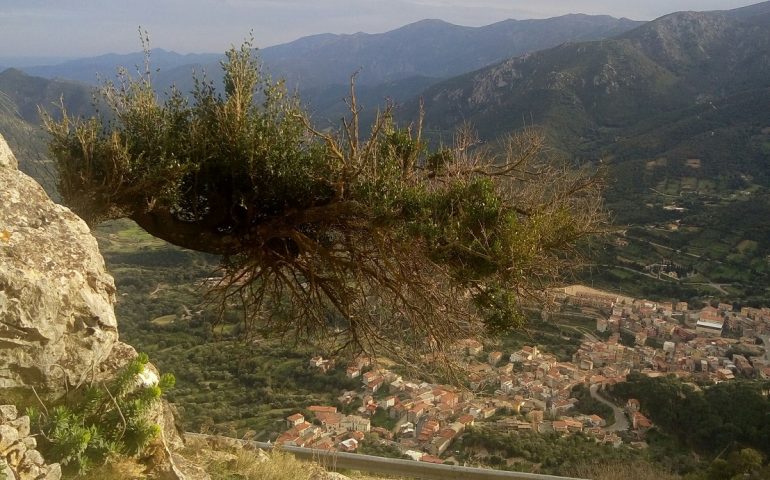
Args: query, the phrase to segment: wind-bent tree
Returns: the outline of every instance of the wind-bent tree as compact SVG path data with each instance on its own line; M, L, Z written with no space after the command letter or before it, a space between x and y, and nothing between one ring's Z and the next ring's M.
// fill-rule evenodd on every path
M161 104L152 88L149 74L106 86L103 91L110 114L85 120L64 116L59 122L47 117L51 151L58 165L60 193L73 210L91 224L109 219L130 218L152 235L184 248L221 255L224 275L220 288L222 305L243 304L247 325L301 338L326 339L339 347L352 344L374 353L383 349L409 360L441 355L458 339L519 325L521 301L541 290L573 262L575 243L598 232L604 221L597 178L550 163L543 150L543 138L534 129L512 135L495 151L477 145L467 131L457 133L454 146L431 151L421 139L421 122L404 129L397 128L387 108L368 132L360 132L354 92L350 95L351 119L342 123L339 131L317 131L295 97L261 74L249 44L226 53L223 94L206 81L198 81L190 97L173 90Z

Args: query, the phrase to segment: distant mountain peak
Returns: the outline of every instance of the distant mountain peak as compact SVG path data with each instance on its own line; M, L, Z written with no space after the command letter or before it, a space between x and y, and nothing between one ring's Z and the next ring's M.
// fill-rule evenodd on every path
M530 123L551 124L560 147L569 152L578 151L582 142L604 129L614 132L624 128L632 128L642 119L700 105L707 99L714 102L726 96L756 91L762 103L770 85L770 21L762 8L752 8L756 15L750 18L745 10L740 21L730 12L679 12L664 16L618 36L600 41L563 43L555 47L509 60L436 84L422 93L427 114L426 121L433 128L450 131L459 122L472 122L487 139L521 127L523 119L528 118Z
M442 19L432 18L427 18L425 19L419 20L406 25L403 27L399 27L401 28L413 26L441 25L448 25L457 26Z
M21 77L28 76L28 74L24 72L24 71L14 67L12 67L4 70L0 72L0 75L7 77Z

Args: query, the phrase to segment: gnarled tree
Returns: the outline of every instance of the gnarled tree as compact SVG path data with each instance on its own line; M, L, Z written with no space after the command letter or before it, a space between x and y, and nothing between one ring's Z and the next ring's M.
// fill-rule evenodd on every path
M469 131L458 132L453 147L429 150L421 138L421 123L399 130L386 108L368 132L360 132L354 92L350 96L351 117L336 131L317 131L295 97L262 75L249 45L228 52L224 68L224 93L218 92L211 83L198 81L190 98L174 90L160 103L147 75L104 87L110 117L47 119L51 151L59 167L59 191L70 206L90 223L126 216L153 235L185 248L221 255L224 275L219 289L224 307L236 299L245 308L247 324L282 334L328 340L337 347L353 344L375 353L383 349L408 361L443 356L456 340L519 325L521 301L537 293L573 263L576 243L600 231L604 221L598 180L587 173L553 165L544 153L542 136L534 129L511 135L495 150L477 145Z

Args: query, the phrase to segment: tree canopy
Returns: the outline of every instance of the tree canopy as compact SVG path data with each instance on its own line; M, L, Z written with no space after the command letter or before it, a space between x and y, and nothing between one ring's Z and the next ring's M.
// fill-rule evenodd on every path
M225 309L237 301L244 309L247 326L300 338L329 341L337 349L352 344L373 353L385 349L407 361L444 354L457 339L519 326L522 301L538 293L574 262L576 244L602 230L604 219L598 177L553 162L545 152L543 137L535 128L513 134L493 148L478 142L468 128L457 132L452 146L432 148L423 140L421 120L400 128L387 107L364 133L358 121L359 110L351 81L350 116L336 129L318 130L296 96L262 72L249 43L229 51L223 64L224 88L219 91L210 80L197 79L189 96L175 89L161 97L153 90L149 72L136 78L126 75L102 88L107 112L88 119L46 116L51 152L58 166L59 191L67 204L90 224L117 218L130 218L151 234L185 248L222 255L222 279L217 290Z

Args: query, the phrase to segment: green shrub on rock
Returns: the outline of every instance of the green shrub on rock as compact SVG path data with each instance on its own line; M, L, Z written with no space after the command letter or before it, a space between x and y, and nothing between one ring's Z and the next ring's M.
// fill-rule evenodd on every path
M160 432L160 427L149 420L150 412L154 404L159 401L164 390L173 387L175 380L172 374L165 374L159 378L147 368L148 358L146 354L141 354L120 371L111 383L95 384L71 393L68 397L78 399L49 408L43 405L42 410L30 408L27 412L33 425L39 432L39 448L48 460L61 463L65 471L83 473L93 465L104 461L112 454L135 456L141 453Z

